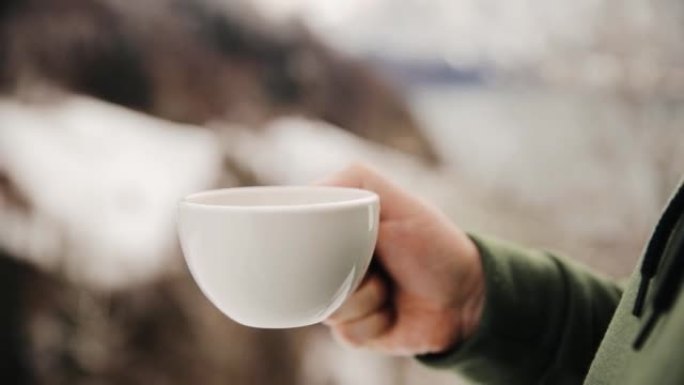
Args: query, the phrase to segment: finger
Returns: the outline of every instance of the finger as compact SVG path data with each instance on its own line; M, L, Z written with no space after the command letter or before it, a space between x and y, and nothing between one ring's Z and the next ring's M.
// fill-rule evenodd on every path
M386 282L376 273L370 273L362 284L345 302L342 306L325 321L326 324L332 325L354 321L362 318L381 308L387 301L388 290Z
M333 333L337 340L345 344L358 347L371 345L373 341L379 338L392 327L393 318L392 313L389 307L384 307L378 311L374 312L367 316L358 320L337 325L332 328Z
M375 170L363 164L353 164L343 170L324 179L318 181L314 184L366 189L375 192L380 197L382 205L381 216L384 219L396 219L410 215L415 212L415 207L419 205L418 200L407 193L394 183L382 176Z

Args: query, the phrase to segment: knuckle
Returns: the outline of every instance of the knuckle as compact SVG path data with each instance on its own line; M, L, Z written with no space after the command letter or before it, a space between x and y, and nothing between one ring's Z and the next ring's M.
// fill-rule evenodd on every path
M348 167L349 171L350 170L361 172L365 171L369 168L368 167L364 162L356 160L356 161L351 162Z
M337 310L327 318L324 322L327 325L331 326L335 326L342 322L344 322L343 321L345 317L345 308L341 308Z
M348 346L357 348L363 346L363 339L361 338L349 328L338 328L335 332L337 339L343 343Z
M374 174L374 172L372 168L367 164L361 161L355 161L348 167L348 171L353 174L359 176L363 178Z
M358 296L352 295L345 303L332 314L329 318L334 322L340 323L341 322L346 322L354 318L357 312L357 309L360 305L361 300Z

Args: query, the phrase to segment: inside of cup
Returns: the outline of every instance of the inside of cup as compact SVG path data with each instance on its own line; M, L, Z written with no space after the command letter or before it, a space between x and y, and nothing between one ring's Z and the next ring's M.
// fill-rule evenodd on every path
M209 191L191 195L184 200L187 202L206 205L247 207L260 206L294 206L362 201L375 198L375 194L369 191L351 188L319 186L268 186L264 187L244 187Z

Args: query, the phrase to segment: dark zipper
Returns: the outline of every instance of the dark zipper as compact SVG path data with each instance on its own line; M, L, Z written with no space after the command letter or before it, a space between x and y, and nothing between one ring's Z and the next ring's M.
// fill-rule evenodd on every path
M635 302L632 313L637 317L641 316L650 282L655 275L669 237L671 232L675 225L679 216L684 210L684 183L682 183L658 223L646 249L640 270L641 270L641 278Z
M647 295L652 279L657 273L661 260L665 254L670 255L664 274L655 290L651 304L651 310L645 322L639 331L633 344L634 350L639 350L643 345L659 320L661 315L670 309L679 292L684 274L684 239L679 239L678 244L669 245L671 236L684 212L684 184L682 184L672 199L656 227L645 253L641 267L641 278L633 310L633 314L639 318L643 314Z

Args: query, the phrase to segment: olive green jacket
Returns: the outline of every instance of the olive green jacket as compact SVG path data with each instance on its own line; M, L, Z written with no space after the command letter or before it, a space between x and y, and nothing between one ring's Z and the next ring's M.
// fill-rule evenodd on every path
M486 300L482 321L477 333L452 351L439 355L423 356L418 359L431 366L452 369L474 383L515 385L554 384L684 385L684 295L680 295L684 270L684 185L670 203L659 223L642 259L641 267L632 276L624 291L615 283L590 272L577 264L546 252L527 250L505 242L478 236L472 236L481 252L486 281Z

